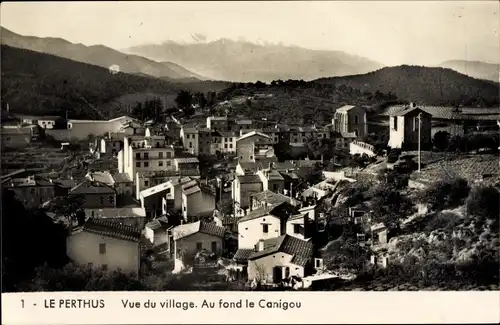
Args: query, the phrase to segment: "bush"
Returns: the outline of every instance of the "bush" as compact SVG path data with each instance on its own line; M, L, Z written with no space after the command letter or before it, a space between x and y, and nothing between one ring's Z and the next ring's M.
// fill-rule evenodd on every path
M447 149L450 143L450 138L451 136L449 132L444 131L440 131L435 134L434 135L433 140L433 144L436 149L440 151L443 151Z
M426 222L425 229L427 231L432 231L437 229L441 229L450 232L454 230L456 226L460 224L462 221L459 215L455 213L449 212L441 212L435 214Z
M468 183L465 179L458 178L453 180L442 180L434 183L428 188L422 191L419 195L419 201L430 205L432 209L440 209L457 207L463 204L470 190Z
M484 218L498 221L500 210L499 212L500 192L495 187L491 186L478 186L471 191L466 203L467 209L467 213L481 219Z

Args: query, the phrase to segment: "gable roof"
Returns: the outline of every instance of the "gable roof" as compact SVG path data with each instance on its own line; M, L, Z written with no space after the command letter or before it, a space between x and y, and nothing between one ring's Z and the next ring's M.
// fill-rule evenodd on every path
M246 184L261 183L259 176L255 175L238 175L237 178L241 184Z
M406 109L405 109L401 111L396 112L392 115L395 116L403 116L415 111L418 111L426 115L431 115L426 111L418 107L411 107Z
M117 239L139 242L141 235L140 229L130 226L121 224L110 220L94 218L90 218L83 227L83 231L96 234L114 238Z
M285 202L290 203L293 205L298 205L299 203L298 201L285 195L280 193L276 193L269 190L266 190L261 192L253 194L250 196L255 200L261 201L266 201L271 205L284 203Z
M217 226L214 222L206 222L201 220L193 223L189 223L177 226L172 229L172 233L175 240L188 237L196 233L201 233L218 237L222 238L225 233L225 228Z
M107 185L102 183L89 181L84 181L71 189L69 194L114 194L116 193L114 189L113 189Z
M277 211L277 208L285 205L289 205L289 203L287 202L278 202L280 203L273 204L269 206L267 206L261 207L249 212L249 213L237 221L239 223L259 218L263 216L270 215L279 218L279 217L275 215Z
M248 133L244 134L237 139L236 141L238 141L247 138L257 135L258 136L263 137L267 139L271 139L271 137L270 136L260 132L254 130Z
M351 105L345 105L337 109L338 112L346 112L350 110L355 107L357 106Z
M275 253L282 252L293 256L291 263L302 266L305 266L313 254L313 244L309 241L305 241L295 237L288 235L284 235L282 236L264 240L264 249L261 251L256 251L251 253L248 259L251 260L257 259Z
M144 190L140 192L140 196L141 196L145 198L158 193L161 192L166 191L168 188L169 190L171 185L172 187L172 182L170 181L168 181L155 186Z

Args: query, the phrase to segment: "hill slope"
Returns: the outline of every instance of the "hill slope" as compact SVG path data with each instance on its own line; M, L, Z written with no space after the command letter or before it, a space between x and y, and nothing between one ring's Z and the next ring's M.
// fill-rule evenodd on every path
M111 74L108 69L46 54L2 45L1 49L2 83L1 87L3 103L8 102L12 111L34 114L63 114L68 107L70 116L84 118L114 117L124 113L129 113L126 109L127 103L121 102L113 102L118 98L123 98L133 94L137 96L141 93L157 94L161 96L175 95L182 89L193 91L218 91L227 87L227 83L219 82L213 82L179 83L155 78L122 73ZM97 107L100 113L92 109L91 105Z
M176 63L200 74L219 80L227 80L238 82L270 81L277 79L299 79L310 80L322 77L337 76L365 73L380 68L381 64L372 61L368 59L352 55L339 51L328 51L312 50L293 46L273 45L262 45L244 41L236 41L225 39L221 39L217 41L207 43L181 44L171 41L160 44L150 44L132 47L122 51L143 56L159 61L168 61Z
M442 63L438 65L439 67L448 68L456 71L463 74L470 76L474 78L488 80L498 82L500 81L500 64L496 64L477 61L451 60Z
M394 67L386 67L368 74L320 79L314 82L325 84L349 86L364 91L374 92L377 90L384 93L392 93L401 99L429 105L451 105L458 103L468 106L498 106L499 92L499 84L494 82L475 79L457 72L450 69L403 65Z
M5 28L0 28L2 45L6 45L38 52L50 54L80 62L96 65L101 67L108 68L113 65L118 65L121 71L127 73L140 73L156 77L160 77L172 79L178 79L195 78L201 80L207 79L184 68L171 62L158 62L135 55L125 54L102 45L90 46L86 46L82 44L74 44L63 39L57 38L43 38L19 35Z
M400 66L380 69L374 72L362 75L321 79L310 82L289 81L285 82L273 82L269 85L260 83L241 85L235 85L222 94L224 98L230 100L230 110L236 113L243 113L255 118L281 119L284 123L309 124L313 123L322 124L329 123L336 109L346 104L361 105L367 108L368 112L376 112L390 104L411 101L424 105L448 106L460 103L465 106L498 106L499 100L498 83L471 78L448 69Z

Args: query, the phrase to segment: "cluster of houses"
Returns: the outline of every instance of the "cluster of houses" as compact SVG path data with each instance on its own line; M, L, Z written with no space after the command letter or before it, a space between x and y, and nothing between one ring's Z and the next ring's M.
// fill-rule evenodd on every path
M246 273L250 281L275 283L293 276L302 278L322 270L323 263L311 240L318 230L317 200L337 189L340 183L356 181L341 175L328 176L319 184L303 184L304 171L312 171L319 161L307 160L279 162L273 150L275 143L285 142L296 148L304 147L309 138L332 138L338 148L349 148L351 153L374 155L373 147L358 140L368 133L366 113L362 107L348 105L337 109L331 124L321 127L292 127L280 125L261 127L251 120L226 117L208 117L204 126L185 126L178 123L166 124L157 129L127 117L97 123L90 127L91 122L67 120L67 130L86 129L86 136L92 134L97 136L90 145L90 149L96 156L111 155L117 159L117 172L91 171L78 184L73 180L62 181L45 177L40 179L26 171L2 176L2 185L19 192L25 197L33 194L35 204L48 207L52 198L61 196L81 198L86 222L71 224L71 233L67 241L67 255L78 263L140 273L142 264L141 256L146 248L165 254L174 260L174 272L180 272L196 264L200 251L219 257L224 252L227 236L237 239L237 250L232 259L233 267ZM431 115L413 104L390 114L390 146L397 148L418 142L418 134L423 145L430 143ZM228 154L235 157L236 168L217 177L217 183L201 178L198 156ZM52 120L24 118L23 123L50 129ZM223 213L217 210L217 203L226 199L232 202L232 211Z

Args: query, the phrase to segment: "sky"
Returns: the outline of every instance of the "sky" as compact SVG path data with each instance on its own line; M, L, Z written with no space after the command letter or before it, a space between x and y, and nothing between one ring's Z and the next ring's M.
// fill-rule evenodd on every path
M432 65L454 59L499 63L500 59L500 30L499 2L495 1L413 1L244 1L197 2L193 1L173 2L120 1L112 2L7 2L1 3L0 16L1 25L18 34L42 37L59 37L74 43L89 45L101 44L120 50L131 46L149 43L161 43L168 40L187 42L212 41L220 38L243 39L254 42L264 41L324 50L338 50L372 59L386 65L412 64L419 65Z

